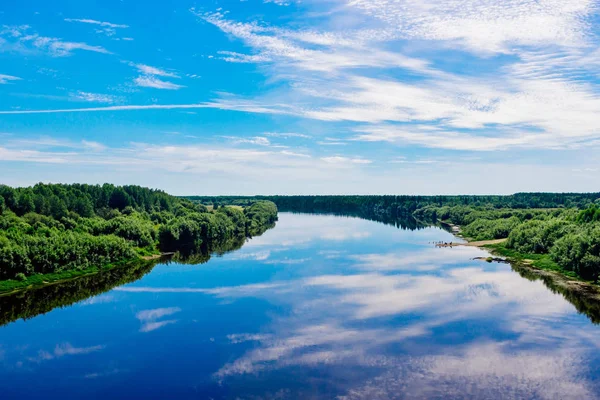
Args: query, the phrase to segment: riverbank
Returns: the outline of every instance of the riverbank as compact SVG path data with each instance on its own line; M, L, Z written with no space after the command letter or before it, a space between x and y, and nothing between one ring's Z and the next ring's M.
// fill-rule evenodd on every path
M474 241L468 242L470 241L464 242L444 242L436 243L436 247L456 247L460 246L475 247L482 247L490 245L495 245L503 243L508 239L495 239L493 240Z
M459 243L448 243L440 244L439 247L449 247L464 246L481 248L498 257L483 257L477 258L483 261L502 261L510 264L512 268L522 276L531 280L541 280L552 290L560 293L572 302L580 312L589 314L590 310L594 310L596 317L589 316L595 323L600 322L600 308L600 286L594 282L585 280L576 275L573 271L566 271L550 258L549 254L526 254L520 253L506 247L506 239L501 239L477 241L470 241L460 235L460 227L454 225L457 229L453 229L455 235L466 242ZM573 302L572 298L578 298L579 302Z
M0 297L12 295L21 292L33 289L37 289L62 283L74 280L82 277L86 277L98 274L98 273L112 270L116 268L125 268L143 262L149 262L152 260L142 257L138 259L134 259L112 264L108 264L102 267L92 267L80 270L70 270L57 273L43 274L32 275L21 281L11 280L0 281Z
M436 247L455 247L462 246L484 248L494 255L503 257L507 261L511 263L518 263L522 265L562 274L568 278L577 280L582 282L591 283L588 281L584 280L579 277L572 271L567 271L560 267L557 263L552 260L548 254L524 254L508 248L505 245L508 239L506 238L487 240L472 240L463 236L461 227L450 223L441 221L440 223L444 226L452 228L452 234L465 242L442 242L436 243Z

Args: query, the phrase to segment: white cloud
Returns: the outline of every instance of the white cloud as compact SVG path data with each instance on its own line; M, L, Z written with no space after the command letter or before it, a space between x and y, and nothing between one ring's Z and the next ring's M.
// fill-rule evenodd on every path
M172 307L168 308L162 308L152 309L140 311L136 314L136 318L141 321L154 320L161 318L165 316L168 316L181 311L181 309L177 307Z
M367 231L349 231L343 228L339 228L337 229L332 227L324 232L321 236L321 239L326 240L337 241L358 240L367 238L371 236L371 233Z
M84 148L89 149L95 151L102 151L107 149L108 148L104 145L100 143L93 141L82 140L81 144L82 144Z
M263 261L268 259L271 255L271 251L266 250L264 251L254 252L248 253L241 251L242 252L237 252L233 255L227 258L227 260L231 260L235 261L240 260L246 260Z
M449 251L440 251L441 249L434 248L424 249L420 248L415 252L403 252L366 254L350 257L357 262L352 267L367 271L426 271L434 269L438 269L442 266L455 264L472 256L478 252L466 247L458 247Z
M0 84L6 84L10 82L11 81L21 80L21 78L13 76L8 75L0 74Z
M136 68L140 72L145 75L152 75L164 77L168 77L179 78L177 74L155 67L143 64L127 63L131 66Z
M150 76L141 76L133 80L137 86L154 88L156 89L177 90L182 88L186 86L184 86L172 83L172 82L163 81L157 78Z
M115 301L115 296L108 294L101 294L103 295L98 295L90 298L79 303L78 304L78 305L83 306L99 304L111 303Z
M140 328L140 332L150 332L158 329L165 326L173 324L179 322L176 320L169 320L157 321L158 319L175 314L182 310L178 307L170 307L168 308L161 308L145 310L141 311L136 314L136 318L143 324Z
M291 3L291 1L285 0L263 0L264 3L272 3L281 6L289 6Z
M227 339L229 339L231 343L235 344L248 342L249 341L260 341L264 340L269 337L267 336L269 335L253 334L231 334L227 335Z
M204 20L216 26L224 32L242 40L254 49L256 54L247 55L228 51L221 51L225 61L236 62L271 62L286 68L294 67L310 71L316 71L334 73L345 68L370 67L392 67L420 71L427 69L427 62L405 56L401 54L382 50L368 44L373 38L373 31L359 31L353 33L351 38L324 33L314 32L300 32L266 27L251 23L237 23L224 19L224 15L220 13L199 13L192 9L193 13ZM327 50L319 50L306 46L309 44L330 45Z
M77 101L93 102L104 103L108 103L110 104L122 101L122 98L116 96L104 94L93 93L81 91L77 91L70 94L70 98Z
M38 352L37 356L33 357L29 357L28 360L34 362L39 363L45 361L47 361L66 356L87 354L91 353L96 352L105 348L105 345L99 345L87 347L75 347L69 343L64 343L55 346L54 351L50 352L42 350Z
M30 27L26 25L21 26L4 26L0 32L0 36L7 37L10 42L13 49L19 51L41 51L46 53L51 56L58 57L68 56L72 55L74 50L81 50L106 54L113 54L101 46L95 46L80 42L71 42L56 38L41 36L36 33L29 33Z
M114 28L126 28L130 27L128 25L120 24L115 24L108 22L100 21L89 19L74 19L68 18L64 21L71 22L76 22L89 24L98 25L103 27Z
M144 333L153 331L161 328L165 326L174 324L178 322L177 320L165 320L163 321L147 322L142 325L139 331Z
M338 164L342 165L347 164L369 164L373 162L370 160L365 159L361 158L352 158L341 156L331 156L329 157L324 157L320 158L327 163L334 164Z
M346 0L348 5L379 19L397 31L400 36L409 39L423 39L435 41L452 41L457 42L472 50L480 52L511 52L511 45L543 45L580 46L585 44L589 28L586 17L595 11L596 7L594 0L574 0L566 2L558 0L508 0L500 2L493 0L425 0L421 1L407 0Z
M43 163L62 164L67 163L69 158L75 154L71 153L43 152L32 150L26 150L8 149L4 147L0 147L0 161L17 161L28 162Z
M358 21L369 21L360 29L336 29L336 19L324 28L288 29L272 27L264 23L242 23L228 20L225 13L194 13L248 46L252 54L228 53L226 60L266 64L268 75L291 82L288 93L277 92L266 98L272 104L293 99L289 114L329 122L351 122L360 133L355 139L374 142L380 141L437 148L475 151L517 148L539 148L562 149L580 146L581 142L597 138L600 133L600 98L596 86L581 79L586 74L597 74L600 52L587 20L597 11L592 0L566 2L555 0L463 1L355 0L343 2L349 6L342 9ZM415 40L425 40L436 50L454 52L460 57L455 63L471 63L460 51L467 49L473 51L477 57L490 57L494 52L509 53L514 57L491 64L480 71L457 74L433 65L427 55L417 58L404 53L419 53L410 43ZM407 71L398 78L390 78L390 69ZM272 112L272 106L252 112ZM376 24L365 16L375 17Z
M120 24L116 24L108 22L95 20L91 19L76 19L66 18L65 21L68 22L72 22L89 24L100 27L95 30L96 33L100 33L110 37L114 36L116 33L116 29L128 28L128 25Z
M263 146L269 146L272 144L271 143L269 139L265 137L251 137L247 138L230 136L224 136L224 138L226 138L232 141L233 143L238 144L251 144Z
M393 398L398 392L409 398L506 398L509 392L509 398L569 399L594 398L594 384L585 378L589 371L585 364L585 354L579 349L560 346L556 346L551 349L518 350L511 348L510 343L485 342L459 346L445 354L388 360L379 367L385 371L364 383L351 388L341 399L350 400L381 398Z
M296 133L292 132L288 133L284 132L285 133L275 132L265 132L264 134L265 136L283 138L296 138L309 139L313 137L305 134Z
M122 287L116 288L113 290L132 293L191 293L210 294L225 297L245 297L266 290L274 290L288 285L280 283L261 283L259 284L251 284L229 287L207 288L181 287Z
M137 86L154 88L158 89L175 90L181 89L186 86L176 84L171 82L164 81L156 77L176 78L180 78L180 76L173 72L144 64L135 63L131 62L127 62L127 64L137 69L142 74L133 81Z

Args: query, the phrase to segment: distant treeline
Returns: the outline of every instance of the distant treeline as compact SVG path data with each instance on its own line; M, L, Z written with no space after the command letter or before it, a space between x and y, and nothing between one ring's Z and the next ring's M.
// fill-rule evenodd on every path
M419 209L429 206L466 206L477 207L521 209L554 208L583 208L596 201L600 200L600 193L518 193L513 195L501 196L476 196L468 195L446 196L422 196L368 195L364 196L356 195L324 196L240 196L188 196L187 199L207 205L245 205L262 200L268 200L274 202L280 211L306 212L317 213L348 213L376 219L393 219L412 215Z
M0 185L0 280L14 279L24 281L34 274L47 274L96 267L165 252L185 251L190 254L201 247L206 251L217 247L221 244L260 233L277 220L277 209L274 203L260 200L245 208L222 207L211 210L204 206L185 199L172 196L162 191L135 186L89 185L38 184L27 188L16 188Z

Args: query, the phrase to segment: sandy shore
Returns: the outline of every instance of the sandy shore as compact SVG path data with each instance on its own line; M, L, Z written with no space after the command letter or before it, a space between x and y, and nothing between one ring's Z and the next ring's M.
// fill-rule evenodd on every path
M505 239L486 240L482 241L462 242L451 242L435 243L436 247L456 247L460 246L477 247L482 247L487 245L498 244L505 242L508 239L504 238Z

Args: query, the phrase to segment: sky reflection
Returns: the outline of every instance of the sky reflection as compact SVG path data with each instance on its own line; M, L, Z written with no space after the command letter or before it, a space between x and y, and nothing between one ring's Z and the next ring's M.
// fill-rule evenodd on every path
M70 307L0 328L0 378L22 379L53 374L43 365L58 361L65 355L78 355L79 375L89 386L70 385L71 396L96 393L105 383L121 389L155 377L148 386L121 392L154 397L168 389L181 398L297 398L301 397L355 399L402 398L597 398L600 332L563 297L548 290L542 282L523 279L507 265L472 260L487 253L475 248L434 248L430 241L453 239L447 232L434 228L412 232L356 218L283 214L276 228L248 242L243 248L198 266L173 264L160 266L140 280L83 302L85 307ZM16 367L19 362L49 355L25 372ZM104 345L66 346L83 335ZM58 390L51 380L41 386ZM69 368L59 363L56 374Z

